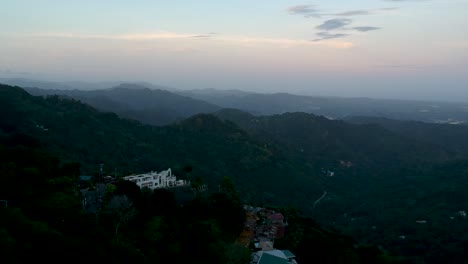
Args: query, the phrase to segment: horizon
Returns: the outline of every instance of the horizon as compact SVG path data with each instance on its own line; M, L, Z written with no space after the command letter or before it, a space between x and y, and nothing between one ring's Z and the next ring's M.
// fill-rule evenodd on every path
M468 102L468 36L461 34L468 30L468 23L464 17L468 8L468 0L375 0L339 2L335 1L271 1L267 4L247 2L223 3L213 1L189 2L184 4L147 1L129 4L124 1L103 2L83 1L79 3L48 1L17 1L6 3L0 12L0 78L22 78L55 82L75 81L90 82L116 82L112 80L135 80L185 90L199 89L238 90L262 93L287 93L300 95L449 102Z
M180 88L162 84L140 81L102 81L92 82L72 80L68 81L62 81L46 80L22 78L23 77L13 78L7 78L0 76L0 84L3 84L22 87L37 88L43 90L55 90L55 88L51 88L28 86L15 85L15 84L2 83L2 80L34 82L40 82L66 86L67 85L80 83L92 86L101 86L100 88L94 88L90 89L82 88L81 89L74 86L68 86L69 89L62 89L65 90L92 91L101 90L106 90L116 88L121 85L136 85L149 90L164 90L176 94L179 92L202 91L206 90L223 91L234 91L252 94L272 95L279 94L286 94L294 96L316 97L327 98L352 99L385 100L383 101L404 101L411 102L434 103L451 103L455 104L459 103L463 104L468 102L468 100L459 99L449 100L429 100L406 98L389 98L379 97L357 96L322 95L318 94L304 94L285 91L271 92L262 92L237 89L219 89L210 87L206 88L190 89L181 89ZM103 86L106 84L113 84L110 86ZM155 87L144 86L148 84Z

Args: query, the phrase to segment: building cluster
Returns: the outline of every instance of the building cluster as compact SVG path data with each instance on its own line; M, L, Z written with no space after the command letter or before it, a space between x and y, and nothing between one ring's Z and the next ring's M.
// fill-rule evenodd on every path
M256 236L255 238L256 242L269 241L274 242L275 239L284 237L286 225L283 215L274 211L269 209L262 208L258 210L254 209L258 218L258 223L256 229Z
M190 181L181 180L177 180L175 175L173 175L170 168L167 170L159 172L152 172L154 171L148 173L123 177L124 180L130 181L135 183L141 188L148 188L152 190L156 189L167 188L187 186L190 185Z
M118 183L114 177L110 176L99 176L98 183L93 184L93 177L91 176L82 175L78 179L78 188L80 189L82 200L82 206L85 212L90 213L96 213L101 207L103 198L106 192L107 186L117 185ZM140 188L148 188L152 190L157 189L179 187L191 185L189 181L179 180L172 173L170 168L167 170L159 172L152 172L144 174L127 176L122 179L133 182Z
M279 250L274 248L274 240L284 237L286 230L287 224L282 214L270 209L248 206L244 206L246 213L246 221L242 232L237 240L238 243L248 247L253 244L257 250L257 251L252 254L252 264L284 263L296 263L294 254L287 250Z

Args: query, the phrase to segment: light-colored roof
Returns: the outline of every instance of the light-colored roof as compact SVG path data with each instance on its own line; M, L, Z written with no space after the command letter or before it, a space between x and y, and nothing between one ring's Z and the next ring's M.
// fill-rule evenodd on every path
M283 250L284 255L288 258L294 258L295 256L291 251L287 250Z
M287 259L286 259L272 255L263 253L258 263L259 264L286 264L288 263Z
M283 251L279 250L270 250L268 251L264 251L264 254L267 254L271 255L285 259L287 259L287 257L284 253Z

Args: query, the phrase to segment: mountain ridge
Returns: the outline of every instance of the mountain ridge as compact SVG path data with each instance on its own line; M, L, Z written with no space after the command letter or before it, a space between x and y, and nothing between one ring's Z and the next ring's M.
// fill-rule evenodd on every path
M33 88L25 88L30 94L43 96L56 94L73 98L80 100L102 110L116 113L123 117L138 120L151 125L165 125L188 117L195 114L213 112L221 108L217 106L206 102L175 94L165 90L157 90L134 84L121 84L110 89L89 91L73 90L48 90Z

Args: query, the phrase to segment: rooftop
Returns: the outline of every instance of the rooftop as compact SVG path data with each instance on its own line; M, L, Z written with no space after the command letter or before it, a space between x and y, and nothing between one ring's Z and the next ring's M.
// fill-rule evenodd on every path
M259 260L258 264L287 264L289 260L279 257L269 254L263 253Z

